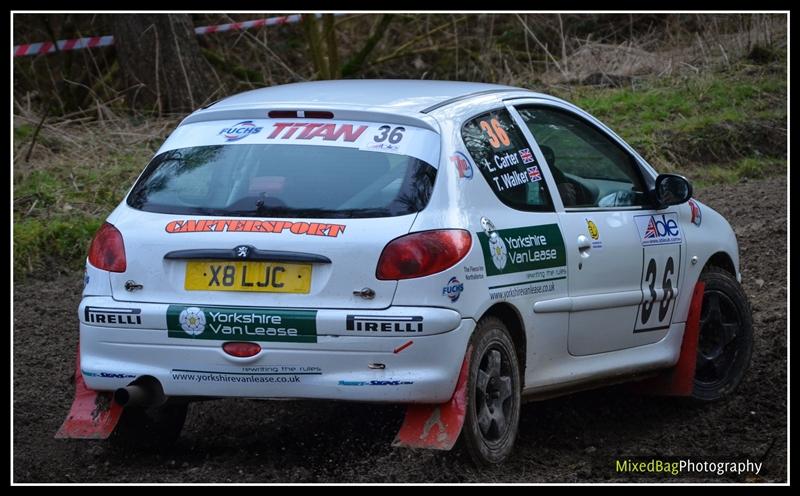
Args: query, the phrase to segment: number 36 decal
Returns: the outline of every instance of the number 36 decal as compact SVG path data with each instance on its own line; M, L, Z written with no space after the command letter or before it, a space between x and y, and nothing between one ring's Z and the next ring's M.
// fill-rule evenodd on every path
M388 140L389 144L398 144L403 138L403 134L405 131L405 127L395 127L393 130L392 127L388 125L383 125L378 129L381 133L372 137L376 143L381 143Z
M668 328L671 322L678 283L678 276L680 265L680 249L676 250L652 250L656 253L648 253L649 250L645 250L644 267L642 283L643 300L640 305L634 332L641 332Z

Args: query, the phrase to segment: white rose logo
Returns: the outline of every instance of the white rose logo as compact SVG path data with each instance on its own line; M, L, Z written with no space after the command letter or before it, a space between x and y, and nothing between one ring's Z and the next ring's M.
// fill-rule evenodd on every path
M189 307L182 311L179 316L179 321L183 330L191 336L195 336L199 335L204 331L206 320L204 313L200 308L194 307Z
M498 270L503 270L507 262L507 248L500 236L490 237L489 248L492 258L494 264Z

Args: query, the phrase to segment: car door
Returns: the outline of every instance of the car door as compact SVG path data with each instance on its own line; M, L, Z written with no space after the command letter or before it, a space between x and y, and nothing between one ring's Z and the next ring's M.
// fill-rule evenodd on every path
M681 263L683 241L675 207L659 211L653 209L647 192L650 183L638 161L626 147L588 117L568 107L542 101L514 104L518 118L523 122L536 151L552 177L559 199L558 214L567 249L568 285L569 296L566 301L540 305L539 311L570 311L568 349L572 355L588 355L635 347L656 342L665 336L671 323Z
M522 308L530 308L534 301L566 291L566 258L565 247L550 193L522 130L504 106L472 117L462 126L461 135L469 154L494 195L491 208L482 208L478 228L477 236L484 259L490 299L494 301L508 300L518 302ZM486 197L485 193L474 196Z

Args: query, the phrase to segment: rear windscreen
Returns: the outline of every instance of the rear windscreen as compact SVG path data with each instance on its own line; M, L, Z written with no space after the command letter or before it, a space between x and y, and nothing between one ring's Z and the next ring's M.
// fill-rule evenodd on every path
M134 208L150 212L197 215L333 218L389 217L415 213L423 209L429 201L437 169L421 159L393 152L368 151L352 147L261 143L231 143L169 149L155 156L128 196L127 203Z

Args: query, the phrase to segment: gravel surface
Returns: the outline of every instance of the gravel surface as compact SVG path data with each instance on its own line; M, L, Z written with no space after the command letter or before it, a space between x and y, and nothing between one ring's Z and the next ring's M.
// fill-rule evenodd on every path
M621 388L607 388L524 405L515 453L508 462L492 470L477 471L462 454L396 449L389 446L402 421L403 407L336 402L220 400L192 404L181 439L170 451L146 455L117 451L103 441L57 440L53 436L69 410L74 390L70 383L77 343L77 311L82 285L82 274L58 277L53 281L30 280L14 286L14 482L533 482L696 481L729 482L741 481L782 482L786 480L787 381L786 177L774 177L699 190L695 196L726 216L737 233L742 261L743 284L754 310L755 347L751 366L736 394L721 403L699 406L685 400L631 395ZM691 455L696 460L744 459L763 461L762 474L720 477L711 474L670 478L614 473L614 459L637 456Z

